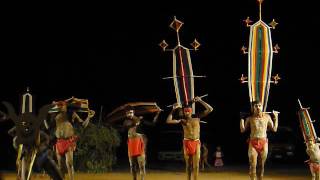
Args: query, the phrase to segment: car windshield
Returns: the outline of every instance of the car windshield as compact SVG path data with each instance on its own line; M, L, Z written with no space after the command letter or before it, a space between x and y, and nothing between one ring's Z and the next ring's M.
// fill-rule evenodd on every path
M166 132L162 132L159 137L158 142L160 145L161 143L160 149L163 150L176 150L180 151L182 143L183 136L181 132L180 131L176 132L168 131Z

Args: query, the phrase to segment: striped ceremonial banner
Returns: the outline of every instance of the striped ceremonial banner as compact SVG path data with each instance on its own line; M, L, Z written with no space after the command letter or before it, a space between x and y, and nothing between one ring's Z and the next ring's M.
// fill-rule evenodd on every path
M300 111L299 109L298 114L300 125L300 126L305 142L311 140L315 143L317 138L317 134L316 133L311 119L308 110L308 108L303 108L299 100L298 99L300 106Z
M77 112L88 112L90 111L89 107L89 103L87 99L81 99L72 97L72 98L65 100L53 102L54 106L49 111L49 113L59 112L62 105L66 104L67 105L67 109L70 110Z
M69 108L76 110L78 112L88 112L89 108L89 103L87 99L83 99L73 98L73 99L67 102Z
M128 110L128 109L130 106L133 110L134 108L134 114L137 116L143 116L147 114L151 114L158 113L163 110L158 106L156 102L130 102L128 103L127 103L118 107L108 114L107 113L106 120L109 123L114 123L121 122L126 119L126 114Z
M260 101L263 107L263 112L267 112L267 107L270 88L270 83L277 84L280 79L279 75L272 76L273 53L278 53L280 48L277 43L273 48L271 33L271 28L274 30L278 23L274 19L267 25L262 19L262 6L263 0L257 0L259 5L259 20L251 25L253 21L248 17L244 20L243 20L246 25L246 27L250 27L249 45L248 52L247 49L244 45L241 50L244 54L248 54L248 78L242 75L240 79L241 83L248 83L250 103L256 101Z
M177 44L174 49L170 49L168 51L172 51L173 55L173 73L172 77L168 77L163 79L173 79L177 103L183 107L187 107L192 106L193 114L195 113L195 103L193 103L194 97L194 77L206 77L204 76L194 76L192 67L192 63L190 53L190 49L186 48L187 47L182 46L180 42L179 31L184 23L178 20L174 16L174 19L170 25L170 27L176 31L177 35ZM190 43L193 48L192 50L198 50L200 43L195 38L192 43ZM167 51L168 45L164 39L159 45L164 50L162 51Z
M178 45L173 51L173 77L177 103L181 104L185 106L188 106L194 98L194 80L192 67L190 54L189 49L186 48L180 45ZM194 110L194 102L192 106Z
M250 33L248 55L248 67L249 71L248 76L248 81L250 101L260 101L263 106L263 111L266 111L269 93L270 88L272 65L273 51L270 27L265 23L261 20L260 20L254 24L250 27Z
M256 101L260 101L263 106L263 111L266 111L267 106L270 87L271 78L272 62L273 53L271 35L270 28L267 24L260 20L250 27L250 33L248 55L249 60L248 67L249 71L248 78L249 94L251 102Z

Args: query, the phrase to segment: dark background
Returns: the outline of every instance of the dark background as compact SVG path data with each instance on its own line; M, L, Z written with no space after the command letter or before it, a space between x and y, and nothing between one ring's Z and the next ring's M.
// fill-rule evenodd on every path
M210 94L204 100L213 106L215 110L205 120L210 123L202 126L202 141L208 143L210 151L221 144L227 162L247 164L246 141L247 134L239 134L239 111L248 111L249 107L248 89L246 84L241 84L238 80L242 73L247 74L247 56L242 55L240 51L241 45L248 45L249 29L244 26L242 20L249 16L255 21L258 19L258 7L255 0L243 0L239 2L225 1L203 2L198 1L190 3L181 1L171 2L128 3L119 1L105 4L18 4L5 6L6 11L2 17L1 50L1 88L0 99L11 102L18 108L21 95L28 85L33 95L36 107L57 100L71 97L88 98L92 107L98 114L100 106L104 106L104 114L109 112L114 108L128 101L155 101L165 110L160 117L156 131L149 132L149 140L154 143L153 152L163 146L155 144L161 130L180 130L179 126L169 127L162 125L169 111L165 106L175 102L173 81L161 79L172 74L172 55L168 52L163 53L158 45L164 38L172 49L176 44L175 32L168 27L174 16L185 23L181 30L180 36L182 44L188 47L195 37L202 45L199 51L191 53L194 75L206 75L207 79L195 79L195 95ZM280 110L279 125L292 127L297 137L297 141L299 148L297 162L301 164L305 157L304 146L296 114L298 109L297 98L300 98L303 104L311 107L310 113L312 118L317 119L320 115L318 75L319 32L319 15L312 1L284 1L266 0L263 5L263 20L269 24L274 17L279 24L276 29L272 31L273 43L280 43L280 53L274 56L273 73L279 73L282 79L278 85L271 87L269 99L268 110ZM1 149L1 169L14 169L15 152L11 146L11 138L5 133L14 123L6 122L0 125ZM316 120L315 127L318 132L318 124ZM0 110L5 111L2 105Z

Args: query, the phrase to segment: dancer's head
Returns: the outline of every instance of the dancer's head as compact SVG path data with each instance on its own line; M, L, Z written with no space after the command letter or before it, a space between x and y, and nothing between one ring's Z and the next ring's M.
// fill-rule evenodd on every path
M133 118L134 114L134 108L132 106L128 106L127 108L126 106L126 117L129 118Z
M253 101L252 104L252 113L254 114L258 114L262 113L262 103L259 101Z
M57 106L58 107L60 112L67 112L67 103L64 101L57 101L59 102L54 102Z
M193 109L192 108L191 106L187 106L183 108L183 112L185 117L187 118L191 118Z

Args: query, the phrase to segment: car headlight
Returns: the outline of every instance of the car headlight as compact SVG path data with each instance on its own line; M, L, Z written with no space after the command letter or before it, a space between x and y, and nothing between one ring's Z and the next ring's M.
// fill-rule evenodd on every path
M291 150L290 151L294 149L294 147L293 146L289 146L288 145L287 150Z
M289 156L293 156L294 154L294 153L290 151L291 152L287 152L285 153Z

